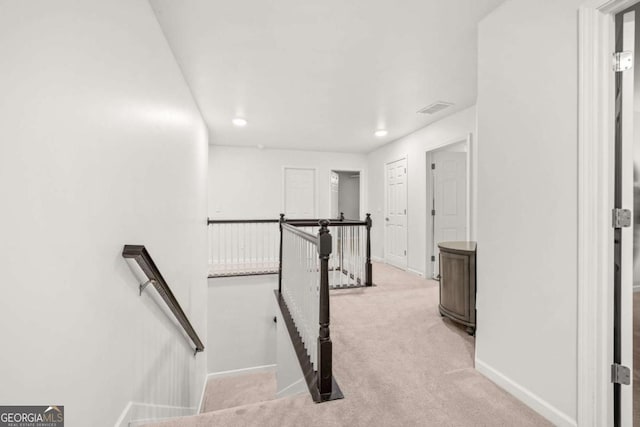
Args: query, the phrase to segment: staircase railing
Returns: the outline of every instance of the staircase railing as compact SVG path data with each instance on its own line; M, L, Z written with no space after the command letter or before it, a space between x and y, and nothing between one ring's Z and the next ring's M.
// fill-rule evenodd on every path
M140 285L140 296L148 284L152 284L164 301L195 346L195 350L194 355L200 352L204 351L204 345L192 325L155 263L146 249L144 245L125 245L123 249L122 256L126 258L134 259L147 277L148 281Z
M317 236L309 233L281 220L281 258L279 287L276 296L310 392L315 402L320 402L344 398L333 376L332 369L332 344L330 336L329 260L332 250L332 239L328 226L330 221L320 220Z
M330 274L329 281L331 289L349 288L373 285L371 255L371 233L372 223L371 216L367 212L365 221L345 219L343 213L338 220L330 220L328 227L335 239L334 252L329 259L329 268ZM281 214L281 221L295 226L315 235L318 231L318 220L293 220L287 219Z
M319 230L318 219L287 219L282 213L279 219L249 219L243 220L209 219L209 277L243 276L248 275L273 274L280 272L280 235L277 224L285 222L315 235ZM347 288L373 285L371 255L371 233L372 221L369 213L364 221L346 219L342 213L338 219L331 219L328 227L335 237L334 253L330 256L329 265L330 275L329 282L331 288Z
M248 275L274 274L278 273L279 265L279 228L277 219L251 219L243 220L209 219L209 277L243 276Z

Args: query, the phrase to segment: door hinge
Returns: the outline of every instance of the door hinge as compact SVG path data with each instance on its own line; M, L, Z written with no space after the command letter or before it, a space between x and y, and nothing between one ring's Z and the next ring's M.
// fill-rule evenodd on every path
M406 257L407 252L408 251L404 250L404 254Z
M631 211L628 209L624 209L616 208L612 210L612 228L625 228L631 226Z
M620 52L615 52L613 55L613 70L616 72L620 72L628 70L633 68L633 51L622 51Z
M630 379L631 377L630 370L628 367L615 363L611 365L611 383L617 384L630 385Z
M407 171L406 166L404 169L404 172L406 175Z
M434 163L431 164L431 169L434 170L436 169L436 164Z
M436 215L436 211L434 210L432 210L431 213L432 216L435 216Z
M435 256L432 255L431 258L431 262L435 262Z
M406 216L407 211L408 210L404 209L404 213Z

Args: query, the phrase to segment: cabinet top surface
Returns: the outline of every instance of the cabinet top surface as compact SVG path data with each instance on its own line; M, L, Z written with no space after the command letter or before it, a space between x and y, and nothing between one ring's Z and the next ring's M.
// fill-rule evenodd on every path
M476 250L477 243L473 241L452 241L448 242L441 242L437 244L440 249L448 249L452 250L461 251L475 252Z

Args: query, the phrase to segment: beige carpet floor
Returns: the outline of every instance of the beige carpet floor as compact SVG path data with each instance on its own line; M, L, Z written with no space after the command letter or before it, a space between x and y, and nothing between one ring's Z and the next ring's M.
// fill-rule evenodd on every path
M220 378L213 378L208 381L202 401L201 413L209 412L260 402L272 400L276 398L277 385L275 371L271 371L233 376Z
M334 375L346 399L316 405L307 395L250 404L170 421L155 425L166 427L228 426L438 426L546 426L551 424L473 369L474 340L461 329L438 315L438 282L424 280L386 265L374 264L374 288L331 291L331 331L334 353Z

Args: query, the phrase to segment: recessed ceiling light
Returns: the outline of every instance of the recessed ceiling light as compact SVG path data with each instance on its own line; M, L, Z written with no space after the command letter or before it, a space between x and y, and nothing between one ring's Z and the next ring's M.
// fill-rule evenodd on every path
M388 132L388 131L383 129L379 129L373 134L377 137L382 137L387 136Z
M243 118L237 117L232 120L232 122L235 126L239 127L243 127L247 125L247 120Z

